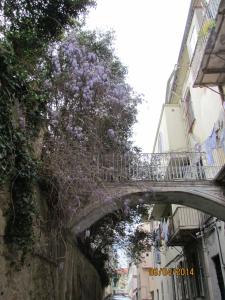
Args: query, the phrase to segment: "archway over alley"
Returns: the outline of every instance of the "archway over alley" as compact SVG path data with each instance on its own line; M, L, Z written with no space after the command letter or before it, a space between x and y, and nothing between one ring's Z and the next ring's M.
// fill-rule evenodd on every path
M215 182L214 181L200 180L202 181L168 182L160 182L142 181L123 183L125 182L113 183L106 183L103 187L96 190L90 196L90 204L81 210L71 226L73 232L77 234L88 228L97 221L112 212L124 207L124 204L133 206L139 203L154 204L158 203L163 204L170 203L183 205L197 209L225 221L225 205L224 188Z
M163 153L145 154L139 153L128 155L111 154L103 157L98 157L94 161L96 173L95 176L101 179L101 183L99 187L90 194L88 203L85 207L81 209L72 222L70 227L75 234L82 232L104 216L127 205L133 206L138 203L157 204L163 204L168 203L179 204L194 208L225 221L225 205L224 186L217 181L218 173L221 178L221 170L223 170L224 162L218 159L212 164L207 163L207 153L191 152L173 152L171 153Z

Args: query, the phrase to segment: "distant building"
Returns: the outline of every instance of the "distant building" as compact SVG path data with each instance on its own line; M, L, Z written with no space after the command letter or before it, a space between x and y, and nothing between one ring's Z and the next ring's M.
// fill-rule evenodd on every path
M127 287L128 285L128 268L120 268L115 270L115 274L116 274L114 282L112 284L113 294L120 294L127 295L128 293Z
M137 267L134 263L130 263L129 265L128 274L128 294L131 299L132 300L138 300L138 296L137 281Z
M144 253L140 259L140 262L136 264L131 262L129 266L128 279L128 294L132 300L150 300L154 299L154 295L159 294L160 290L160 282L153 277L149 275L149 269L156 266L156 252L154 247L153 251ZM146 231L151 231L157 227L157 222L152 223L148 222L143 223L139 226Z

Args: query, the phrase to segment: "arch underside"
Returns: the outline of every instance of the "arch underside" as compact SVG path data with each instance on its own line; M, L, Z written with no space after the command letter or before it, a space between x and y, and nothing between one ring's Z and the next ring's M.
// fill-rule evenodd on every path
M77 234L83 231L108 214L124 207L125 202L130 206L134 206L139 203L154 204L178 204L183 205L200 210L221 220L225 221L225 205L224 188L215 184L216 183L205 181L207 182L190 182L182 183L178 182L164 183L141 182L109 184L100 189L97 190L91 195L90 204L82 210L81 210L71 226L73 233Z

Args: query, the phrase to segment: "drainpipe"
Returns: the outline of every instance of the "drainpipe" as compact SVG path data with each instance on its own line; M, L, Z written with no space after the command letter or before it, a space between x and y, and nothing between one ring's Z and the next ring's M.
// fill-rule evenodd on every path
M213 294L213 290L211 278L210 273L209 261L208 256L207 248L205 242L203 229L201 226L200 231L200 235L202 243L203 253L204 257L205 273L206 278L208 287L209 300L215 300Z

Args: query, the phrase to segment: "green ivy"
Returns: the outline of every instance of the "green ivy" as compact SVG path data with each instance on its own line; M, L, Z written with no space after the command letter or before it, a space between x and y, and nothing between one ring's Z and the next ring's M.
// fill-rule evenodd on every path
M215 28L216 24L215 20L211 19L207 20L203 23L203 24L198 34L198 36L201 40L201 38L205 38L212 29Z
M12 200L7 212L6 242L14 245L25 254L30 249L33 240L32 223L34 211L33 187L38 178L37 167L38 165L33 152L33 143L40 131L40 128L46 115L46 111L47 94L43 91L42 82L47 75L48 70L38 70L41 64L41 60L49 44L60 39L64 31L69 25L73 23L72 19L77 17L82 12L95 4L92 0L64 1L51 0L45 1L30 1L6 0L0 6L1 11L4 18L1 28L3 35L0 40L0 186L11 182Z
M33 81L23 67L18 65L14 51L10 44L5 41L0 44L0 82L1 86L0 103L0 181L0 185L6 184L6 182L10 182L11 186L11 196L12 200L7 211L7 224L5 234L5 241L10 245L14 245L16 249L21 250L23 259L27 252L31 249L33 242L33 237L32 224L35 211L34 207L33 191L34 183L38 176L37 169L38 165L33 152L32 142L39 132L43 115L45 111L46 95L40 92L37 80L35 83L35 89ZM14 113L16 105L19 105L24 124L20 124L19 116Z

